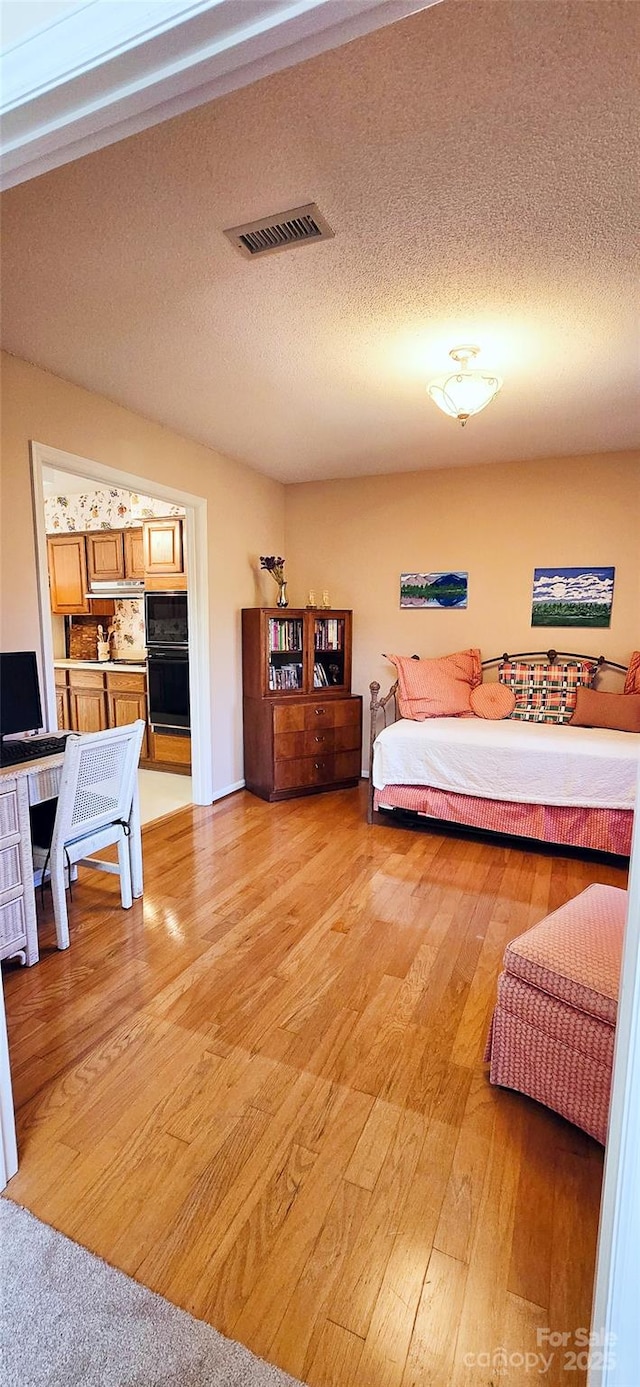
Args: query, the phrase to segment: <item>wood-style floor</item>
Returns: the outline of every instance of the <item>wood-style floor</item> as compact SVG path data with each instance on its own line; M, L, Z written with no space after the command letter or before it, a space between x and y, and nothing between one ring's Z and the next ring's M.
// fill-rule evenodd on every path
M507 940L595 880L626 885L621 868L395 827L366 827L362 792L347 791L270 806L244 792L210 809L188 808L144 831L146 895L129 913L118 908L118 880L85 871L73 893L70 950L56 952L49 905L42 918L42 962L30 971L10 964L4 978L22 1163L8 1196L121 1269L315 1387L456 1387L497 1382L487 1357L502 1346L511 1354L535 1353L538 1326L571 1333L589 1321L603 1152L594 1142L531 1100L489 1086L481 1057L502 954ZM557 1351L544 1383L567 1384L563 1351ZM532 1381L514 1359L507 1381Z

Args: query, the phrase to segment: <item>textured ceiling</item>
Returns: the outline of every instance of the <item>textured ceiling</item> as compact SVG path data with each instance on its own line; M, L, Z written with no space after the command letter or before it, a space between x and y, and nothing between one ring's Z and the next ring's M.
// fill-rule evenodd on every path
M4 194L3 344L7 349L286 481L624 449L638 444L637 317L639 4L615 0L448 0L443 4L293 68ZM424 392L428 379L446 369L448 349L462 340L482 346L480 362L504 376L504 391L464 430L436 410ZM315 199L337 234L333 240L248 263L224 239L222 229Z

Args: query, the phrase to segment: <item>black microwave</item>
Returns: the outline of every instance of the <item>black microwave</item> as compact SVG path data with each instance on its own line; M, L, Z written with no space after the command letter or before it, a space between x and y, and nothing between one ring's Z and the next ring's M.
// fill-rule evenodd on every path
M188 642L187 591L172 591L152 592L147 591L145 595L145 642L147 647L152 649L159 646L166 647L186 647Z

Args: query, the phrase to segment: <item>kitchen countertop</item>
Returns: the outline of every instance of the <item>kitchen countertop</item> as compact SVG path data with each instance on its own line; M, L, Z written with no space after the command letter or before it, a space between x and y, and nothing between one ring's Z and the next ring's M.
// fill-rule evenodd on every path
M54 668L61 669L98 669L106 671L140 673L146 674L147 669L145 661L134 662L127 660L120 661L116 660L103 661L93 660L63 659L54 659Z

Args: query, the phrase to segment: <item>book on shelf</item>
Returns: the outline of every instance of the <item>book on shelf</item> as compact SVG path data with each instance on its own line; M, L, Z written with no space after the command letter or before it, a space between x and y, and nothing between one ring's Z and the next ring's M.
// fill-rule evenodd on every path
M316 618L314 629L314 643L316 652L342 651L344 642L344 620L340 618Z
M302 648L302 623L301 619L269 618L269 648L271 653L299 652Z
M271 691L292 690L299 689L302 685L302 670L300 664L286 664L270 667L269 676L269 687Z
M323 666L320 662L314 662L314 687L329 687L329 681L327 673Z

